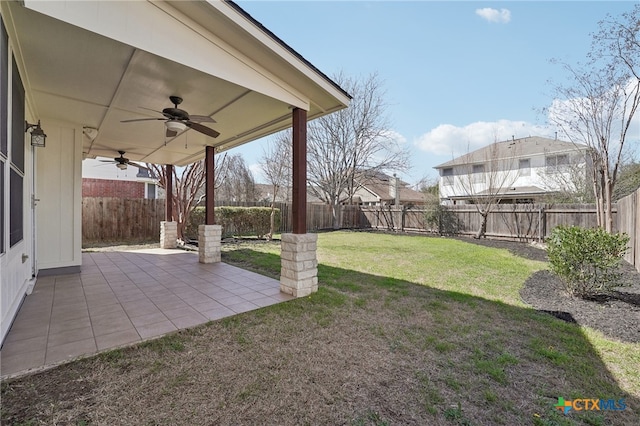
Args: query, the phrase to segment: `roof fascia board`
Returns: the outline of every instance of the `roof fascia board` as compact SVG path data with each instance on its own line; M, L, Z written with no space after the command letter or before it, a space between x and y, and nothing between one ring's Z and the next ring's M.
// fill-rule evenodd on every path
M283 82L277 80L274 76L180 12L174 9L166 2L133 1L123 2L115 1L81 2L65 0L52 2L44 1L24 0L25 7L67 23L148 52L274 98L298 108L309 110L311 101Z
M232 1L205 0L211 5L222 12L230 19L243 28L257 40L286 60L293 66L324 89L346 105L350 104L351 96L328 77L309 62L255 19L238 5Z

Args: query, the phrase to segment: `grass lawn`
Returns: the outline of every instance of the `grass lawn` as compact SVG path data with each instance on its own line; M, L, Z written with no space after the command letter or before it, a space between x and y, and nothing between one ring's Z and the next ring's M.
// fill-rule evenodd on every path
M126 349L115 350L39 374L2 384L2 421L15 424L313 424L384 425L390 424L447 425L635 425L640 411L640 344L620 343L589 330L534 311L523 304L517 293L527 278L547 264L517 257L505 250L483 247L457 240L350 232L319 234L319 291L311 296L228 318ZM225 245L222 260L275 277L280 273L279 243ZM559 399L625 399L628 408L623 411L572 411L567 417L553 408Z

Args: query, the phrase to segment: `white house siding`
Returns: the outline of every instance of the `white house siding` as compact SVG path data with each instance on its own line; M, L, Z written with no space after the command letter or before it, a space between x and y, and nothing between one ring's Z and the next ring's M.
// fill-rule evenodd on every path
M82 200L81 196L82 150L82 126L78 125L49 122L43 120L42 124L47 134L47 146L37 155L37 183L36 192L39 199L36 210L38 267L41 271L53 268L72 268L81 266L81 212Z
M567 155L571 160L580 164L583 169L585 168L584 158L580 158L578 152L574 151L561 151L516 158L514 162L517 168L520 159L530 159L530 172L528 176L519 173L515 179L509 178L504 181L511 187L530 187L534 186L549 192L559 191L568 189L564 186L567 182L571 182L571 173L567 172L558 172L551 174L547 171L546 158L549 155ZM466 195L460 180L465 178L469 165L459 165L457 166L452 166L454 175L452 176L443 176L443 169L440 169L440 174L439 187L441 199L448 199L451 197ZM479 193L488 189L487 183L476 183L474 186L474 193ZM501 178L495 180L500 183ZM446 183L454 182L452 185ZM485 182L489 181L485 177Z
M7 157L2 154L4 159L3 189L4 200L3 205L3 220L0 224L3 228L3 250L0 250L0 342L2 342L7 333L25 295L33 284L33 227L31 200L33 181L33 149L28 142L30 137L20 128L17 133L22 136L22 140L12 138L12 86L14 78L12 61L14 56L17 64L21 62L18 51L13 48L11 28L7 28L8 42L7 50L2 50L0 54L8 56L8 69L0 69L0 75L4 74L8 80L7 91L2 93L3 100L7 102L7 120L0 127L7 135L8 146ZM10 205L11 199L10 186L12 145L16 143L22 144L24 148L24 159L22 191L23 216L22 227L22 240L10 247ZM33 122L27 105L25 113L25 119Z

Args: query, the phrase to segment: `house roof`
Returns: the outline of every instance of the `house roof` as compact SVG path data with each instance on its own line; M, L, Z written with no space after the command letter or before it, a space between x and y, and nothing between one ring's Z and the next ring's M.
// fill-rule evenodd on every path
M14 49L27 94L28 116L41 120L46 133L46 123L63 123L77 128L98 129L83 138L84 157L114 157L120 149L133 161L167 164L185 165L204 157L205 146L214 146L220 152L291 127L291 108L307 109L310 120L349 106L350 96L335 83L234 3L225 1L46 2L25 0L21 2L0 2L0 6ZM172 106L169 98L172 94L185 100L179 107L194 115L205 115L215 119L217 123L209 125L221 134L214 139L190 129L173 138L166 138L161 110ZM149 121L126 123L121 121L146 117Z
M393 200L396 198L391 195L391 181L392 177L380 172L376 172L375 174L369 176L364 182L360 182L363 189L368 191L385 201ZM424 194L408 187L409 184L403 181L398 178L398 184L399 198L401 202L424 202Z
M484 162L491 158L495 155L495 159L516 158L525 158L540 154L577 152L588 150L587 146L559 140L534 136L498 142L486 146L443 163L434 167L436 169L446 168L458 165L480 163Z

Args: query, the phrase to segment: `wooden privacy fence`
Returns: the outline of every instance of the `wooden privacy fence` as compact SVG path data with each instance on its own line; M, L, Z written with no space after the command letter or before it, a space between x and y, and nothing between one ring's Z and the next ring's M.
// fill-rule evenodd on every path
M83 244L100 241L122 241L159 239L160 231L160 221L164 220L165 210L165 200L159 199L130 199L99 197L87 197L82 199L82 234Z
M617 227L620 232L625 232L630 236L629 248L624 258L640 272L640 188L635 192L621 199L617 203Z
M546 238L557 225L576 225L584 227L597 227L597 218L595 205L591 204L583 205L559 205L507 204L494 206L493 210L487 216L486 237L524 241L538 240ZM360 227L369 227L377 229L429 232L437 233L438 229L435 224L427 223L425 217L430 210L423 208L398 209L387 206L377 206L375 207L360 207L362 215L360 222ZM481 225L482 217L476 208L472 205L449 206L440 214L448 216L452 233L463 235L472 235L476 234Z
M159 238L161 222L165 213L165 200L106 198L82 198L82 223L83 243L109 241L153 240ZM576 225L584 227L596 227L597 221L595 205L497 205L487 218L487 237L524 241L545 239L557 225ZM425 219L428 210L423 207L399 208L388 206L337 206L338 228L427 232L438 233L437 229ZM640 271L640 189L619 201L614 209L614 223L620 232L625 232L631 237L630 250L624 258ZM449 206L445 211L456 234L471 235L476 233L481 223L481 216L473 205ZM334 229L332 206L323 204L307 204L307 230L312 231ZM291 205L284 203L275 203L281 214L281 226L278 232L292 232L292 216ZM256 203L216 201L216 206L270 206L270 203Z

